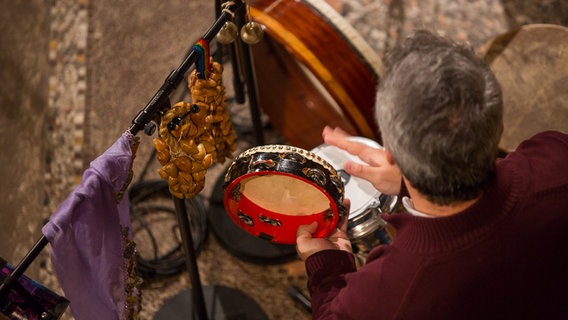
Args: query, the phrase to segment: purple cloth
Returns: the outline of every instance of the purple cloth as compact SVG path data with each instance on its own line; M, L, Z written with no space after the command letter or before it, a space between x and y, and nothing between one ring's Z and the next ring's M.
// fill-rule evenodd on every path
M90 163L90 168L84 172L81 184L75 188L53 214L47 224L41 230L51 244L51 259L53 268L66 297L70 300L70 307L75 319L125 319L126 309L125 283L127 278L123 256L123 245L121 237L121 226L130 227L128 200L126 194L120 202L116 196L128 182L133 156L132 148L134 137L126 132L103 154Z

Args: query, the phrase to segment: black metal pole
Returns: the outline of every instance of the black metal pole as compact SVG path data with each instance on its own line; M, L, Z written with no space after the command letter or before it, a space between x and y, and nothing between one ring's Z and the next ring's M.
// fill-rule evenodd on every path
M257 97L256 85L257 85L252 58L250 45L240 41L241 45L241 50L244 75L246 80L246 84L252 121L257 145L261 145L265 144L261 119L261 114ZM237 11L236 20L237 27L240 29L245 23L244 11L244 7Z
M134 136L140 131L145 129L147 125L159 115L159 111L165 105L169 104L169 96L177 87L184 78L185 74L192 64L196 62L199 57L198 51L191 50L177 69L171 72L166 79L164 83L146 105L135 117L129 130ZM50 241L43 235L14 269L2 282L0 286L0 301L7 295L11 285L20 277ZM224 24L231 19L233 15L229 12L223 11L219 17L201 39L209 42L214 38ZM236 0L233 5L228 8L229 11L234 12L242 5L242 1ZM180 226L181 229L188 227L189 223L187 226ZM190 251L193 253L193 244ZM187 214L184 209L184 216ZM201 308L201 306L196 306L196 308ZM195 255L191 256L195 259Z
M214 7L215 5L215 19L218 19L222 13L222 0L217 0L213 1L215 2ZM217 44L215 53L215 57L216 61L221 61L224 54L223 51L223 46L218 43Z
M228 45L228 53L231 60L231 64L233 72L233 85L234 89L235 101L240 104L244 103L245 101L244 88L241 77L241 68L238 61L239 57L238 56L237 44L234 42Z
M226 50L231 63L233 74L233 84L235 100L237 103L241 104L245 102L244 91L243 84L241 78L241 73L239 64L238 59L239 59L236 45L237 41L233 41L233 42L227 45L223 45L217 42L217 47L216 56L218 61L222 61ZM220 16L222 12L222 5L221 0L215 0L216 13L216 17Z
M3 297L7 297L7 294L13 284L25 271L33 261L40 253L45 247L49 243L47 238L43 235L36 243L28 252L22 260L4 280L0 286L0 302L4 302L3 301ZM4 303L0 303L1 307Z
M196 257L190 223L186 209L186 205L185 200L174 197L174 202L180 228L181 237L184 251L187 258L186 261L192 289L192 297L194 305L194 310L199 320L203 320L207 319L207 313L205 301L197 263L197 257Z
M129 130L132 134L136 134L143 129L156 117L160 110L166 104L170 94L175 90L183 79L187 71L190 67L199 57L199 53L192 49L177 69L171 72L165 80L163 84L158 90L148 103L138 114L132 121L132 124ZM204 35L202 39L208 42L212 40L226 22L232 18L232 14L224 10L219 17ZM227 9L234 13L242 4L242 1L234 1L234 4Z

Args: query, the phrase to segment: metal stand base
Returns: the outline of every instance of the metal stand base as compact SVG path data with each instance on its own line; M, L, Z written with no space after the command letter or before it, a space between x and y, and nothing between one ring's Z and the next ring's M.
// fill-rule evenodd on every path
M203 291L208 319L233 319L264 320L269 318L255 301L239 290L221 286L215 285L213 286L204 286ZM194 312L193 305L188 302L192 301L192 294L191 290L185 290L166 301L155 315L153 320L173 320L182 319L184 320L191 319Z

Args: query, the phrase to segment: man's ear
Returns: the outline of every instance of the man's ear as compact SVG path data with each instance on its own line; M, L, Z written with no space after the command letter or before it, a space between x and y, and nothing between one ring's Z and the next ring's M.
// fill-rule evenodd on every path
M395 165L395 163L391 154L389 151L390 150L385 149L385 154L387 162L392 165Z

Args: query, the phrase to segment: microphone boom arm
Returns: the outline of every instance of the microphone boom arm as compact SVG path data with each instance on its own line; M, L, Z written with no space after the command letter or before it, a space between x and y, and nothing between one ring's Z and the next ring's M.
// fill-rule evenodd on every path
M186 73L193 63L195 63L199 57L199 53L192 48L178 68L174 70L168 75L163 84L147 104L136 116L132 121L132 124L129 129L130 133L136 135L140 130L144 130L148 125L159 113L165 106L169 106L169 96L178 86L184 78ZM202 39L208 42L212 41L215 36L227 21L228 21L234 16L234 12L242 5L242 1L235 0L223 11L219 17L204 35Z

